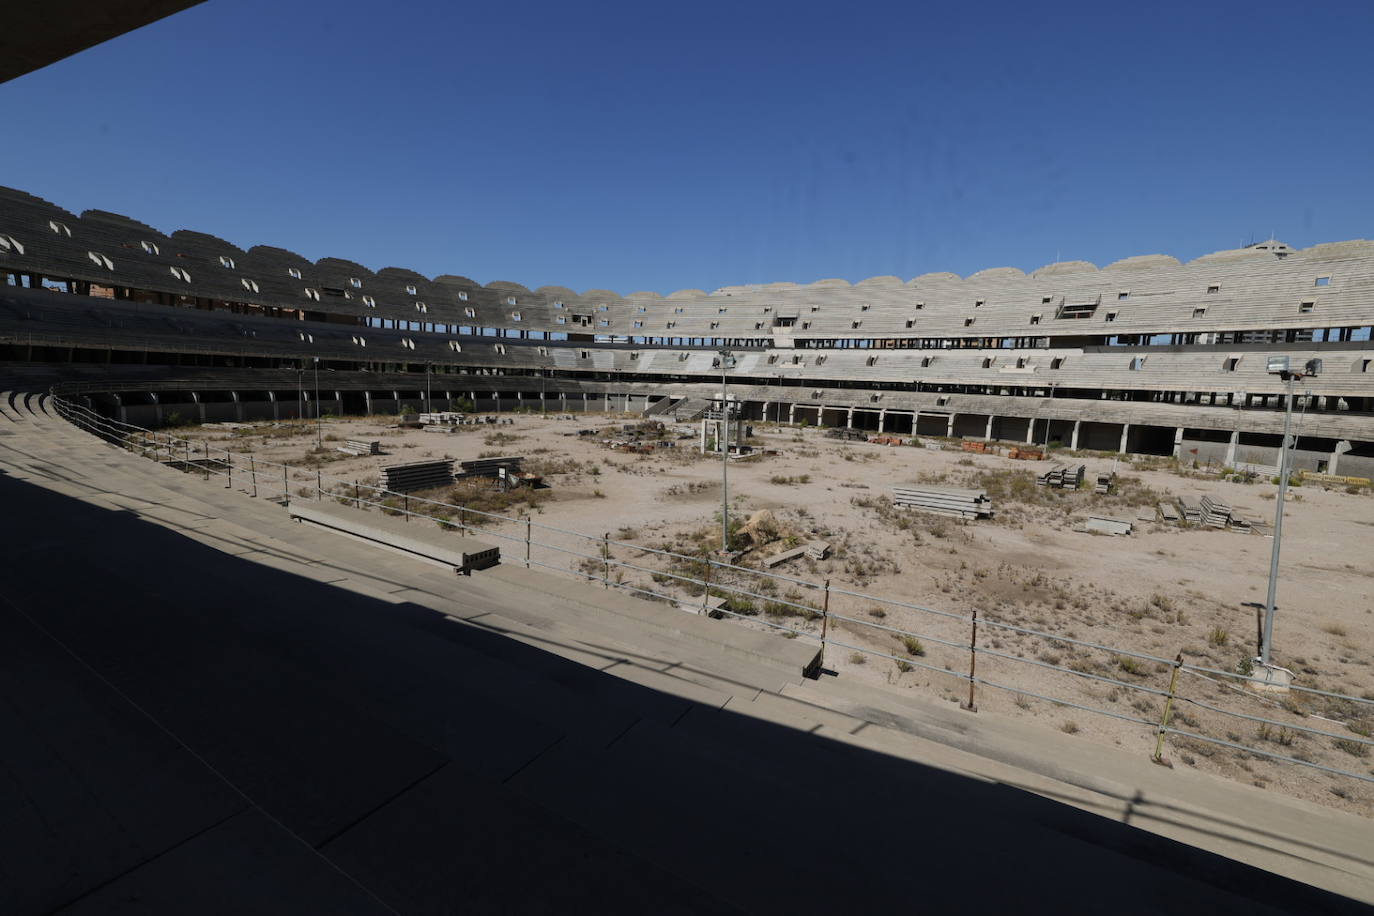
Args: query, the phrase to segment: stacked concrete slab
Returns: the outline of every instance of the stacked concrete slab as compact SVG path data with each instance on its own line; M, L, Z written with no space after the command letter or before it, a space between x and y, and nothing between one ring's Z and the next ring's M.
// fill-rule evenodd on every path
M895 506L970 520L992 517L993 511L991 501L985 490L910 485L893 487L893 501Z

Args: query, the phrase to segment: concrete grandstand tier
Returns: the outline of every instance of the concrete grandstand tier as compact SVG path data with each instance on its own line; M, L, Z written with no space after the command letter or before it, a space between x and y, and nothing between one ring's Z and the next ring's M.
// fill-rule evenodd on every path
M1208 454L1220 461L1239 462L1238 451L1273 450L1286 398L1284 383L1266 368L1269 355L1324 362L1322 375L1303 382L1304 468L1374 474L1374 242L1352 241L1295 249L1275 239L1181 263L1163 254L1125 258L1101 270L1085 261L1064 261L1027 274L1008 266L971 274L928 273L906 282L896 277L759 284L659 294L526 286L507 280L481 285L459 275L425 276L398 266L375 271L356 261L327 257L315 263L272 246L240 247L211 235L181 229L168 236L130 218L89 209L80 217L17 189L0 189L0 269L9 285L0 308L0 360L279 369L322 364L330 372L395 372L417 376L388 392L368 393L366 405L403 402L399 387L418 388L443 375L445 390L512 391L519 407L577 398L692 397L715 379L714 350L729 346L739 355L733 374L751 418L832 425L842 420L882 432L964 435L1169 455Z
M867 911L908 904L917 862L922 903L940 912L976 904L1028 913L1093 910L1105 899L1118 912L1354 913L1374 898L1369 822L1196 773L1167 771L1115 749L1061 741L1057 732L874 687L805 679L766 651L729 652L713 636L731 625L691 616L699 628L656 625L664 608L508 565L459 581L441 569L293 525L282 507L137 457L65 424L43 393L13 389L0 395L0 496L26 520L22 544L0 554L5 695L5 881L0 906L6 913L105 912L134 905L148 913L730 912ZM81 549L82 575L71 575L71 550ZM147 579L148 557L159 558L157 580Z

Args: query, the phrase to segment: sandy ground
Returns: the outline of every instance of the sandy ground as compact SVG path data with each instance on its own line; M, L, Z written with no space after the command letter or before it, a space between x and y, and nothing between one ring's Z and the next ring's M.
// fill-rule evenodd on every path
M963 616L980 613L979 645L1008 656L979 655L978 675L1014 690L979 687L977 706L1043 721L1075 739L1106 742L1150 754L1154 728L1038 699L1032 693L1158 723L1163 701L1154 695L1049 669L1054 664L1162 691L1169 687L1170 667L1064 643L1070 638L1230 672L1257 648L1255 610L1244 605L1265 598L1276 485L1233 483L1154 459L1132 462L1081 452L1088 475L1117 470L1120 496L1027 487L1023 478L1070 459L1063 451L1046 461L1015 461L1001 456L835 441L818 430L754 425L758 442L780 454L730 463L731 513L740 519L770 509L784 537L743 555L746 566L791 544L824 539L835 548L827 561L794 560L775 571L812 585L763 585L756 576L730 580L756 592L755 617L737 625L777 624L813 633L819 628L769 599L820 606L822 582L831 580L830 611L853 618L830 628L831 640L901 659L830 646L825 663L841 677L908 688L958 701L967 697L968 652L939 644L968 640L970 623L907 607L914 605ZM326 421L324 449L316 451L314 427L192 428L177 431L264 461L306 462L337 481L375 482L380 466L437 457L522 456L549 481L534 506L517 502L508 513L532 512L537 541L599 558L599 543L537 526L612 538L612 557L659 570L668 565L623 543L694 552L719 545L720 461L696 453L696 436L648 455L619 452L577 431L635 422L639 418L591 414L566 418L519 415L512 425L464 427L452 435L400 429L378 417ZM1274 661L1293 669L1303 685L1374 699L1370 653L1374 632L1374 500L1367 496L1307 486L1293 490L1286 510ZM1198 674L1181 675L1175 728L1374 776L1374 756L1360 746L1220 715L1197 702L1331 732L1368 734L1374 707L1298 696L1260 697ZM1165 755L1175 762L1370 816L1374 813L1374 785L1184 737L1170 735ZM917 482L989 487L997 516L970 524L889 507L890 486ZM1210 495L1259 525L1252 534L1141 521L1160 497ZM1098 536L1072 530L1090 512L1137 522L1130 537ZM333 450L344 437L377 438L385 454L355 459ZM688 599L672 580L621 570L624 582ZM533 560L564 568L588 560L536 545ZM866 624L898 628L920 635L919 655L894 634ZM291 489L313 493L314 469L293 472ZM1016 633L995 623L1031 628L1059 639ZM489 527L523 539L523 524ZM523 546L500 540L508 556L523 556Z

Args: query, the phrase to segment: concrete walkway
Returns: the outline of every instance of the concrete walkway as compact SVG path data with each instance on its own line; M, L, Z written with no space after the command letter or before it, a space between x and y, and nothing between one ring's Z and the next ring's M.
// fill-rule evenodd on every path
M290 522L281 508L117 450L55 419L42 396L0 394L0 729L0 913L866 912L885 906L980 912L1363 912L1374 896L1374 831L1368 821L1196 773L1160 770L1143 759L1023 723L829 678L808 682L765 644L727 651L731 627L511 564L467 578Z

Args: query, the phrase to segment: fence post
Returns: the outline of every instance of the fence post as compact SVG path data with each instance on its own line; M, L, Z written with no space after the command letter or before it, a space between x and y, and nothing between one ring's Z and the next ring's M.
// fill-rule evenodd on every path
M465 536L467 528L465 519L466 507L460 504L459 510L460 536Z
M529 516L526 516L525 561L525 565L528 570L531 566L531 558L532 522Z
M404 520L408 523L410 514L409 505L409 497L407 492L403 497Z
M968 701L960 706L964 709L973 712L977 712L977 707L975 701L975 690L977 623L977 607L972 609L972 629L970 641L970 663L968 679L969 683Z
M252 495L255 499L258 495L255 465L255 458L250 455L250 477L252 485Z
M609 544L609 532L605 532L603 536L603 544L602 548L603 560L603 588L609 589L609 569L610 565L609 560L610 553Z
M233 466L232 461L232 453L226 449L226 455L227 479L226 488L232 489L233 486L232 477Z
M190 463L190 455L189 440L183 440L184 450L184 460L185 466L182 470L189 471L191 470Z
M322 501L322 473L320 469L317 469L317 501Z
M824 667L824 658L828 634L828 613L830 594L830 579L828 578L824 581L823 591L822 624L820 655L820 666Z
M1183 660L1181 652L1175 658L1169 689L1169 693L1157 733L1157 739L1154 753L1151 759L1154 763L1172 768L1172 763L1165 759L1162 754L1167 728L1172 711L1172 707L1176 694L1177 683Z
M208 439L204 444L204 463L203 467L204 473L204 480L208 481L209 477L209 470L210 452L208 444Z
M355 508L361 509L359 481L355 479Z
M709 611L710 583L711 561L709 555L705 556L706 565L703 585L704 587L701 615L710 616Z
M283 483L283 503L289 505L289 490L288 469L286 465L282 465Z

